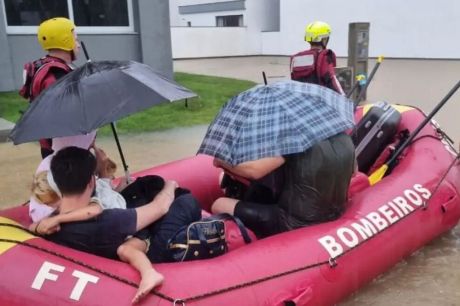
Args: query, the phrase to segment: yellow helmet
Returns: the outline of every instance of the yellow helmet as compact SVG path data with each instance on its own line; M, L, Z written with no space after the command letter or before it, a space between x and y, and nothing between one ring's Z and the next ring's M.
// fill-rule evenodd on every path
M324 38L328 38L330 36L331 32L331 27L327 23L319 21L315 21L307 25L305 29L305 41L310 42L308 43L315 42L321 42Z
M74 34L75 24L71 20L61 17L56 18L52 18L45 21L40 24L38 30L37 37L40 44L44 50L57 49L68 51L72 51L76 45Z

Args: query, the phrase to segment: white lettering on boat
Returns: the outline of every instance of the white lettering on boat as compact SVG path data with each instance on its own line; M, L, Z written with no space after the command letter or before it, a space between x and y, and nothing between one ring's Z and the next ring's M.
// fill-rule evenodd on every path
M351 248L357 245L360 241L364 241L396 222L401 218L415 210L415 208L421 206L425 200L429 199L431 192L420 184L416 184L412 187L403 191L403 196L397 196L392 200L376 209L377 210L369 213L358 221L353 223L348 227L341 227L337 229L335 237L332 235L325 235L317 240L325 249L329 253L330 257L334 258L342 254L345 248Z
M75 270L71 275L77 278L78 278L77 282L74 287L69 298L74 300L79 301L80 297L88 282L95 284L98 282L99 278L93 275L88 274L77 270Z
M65 267L60 265L45 261L42 265L37 274L31 286L33 289L40 290L46 280L57 281L59 275L51 273L51 271L64 273ZM78 270L73 270L72 276L76 277L77 279L76 283L71 292L69 298L76 301L80 300L82 294L88 283L96 284L100 278L90 274L88 274Z

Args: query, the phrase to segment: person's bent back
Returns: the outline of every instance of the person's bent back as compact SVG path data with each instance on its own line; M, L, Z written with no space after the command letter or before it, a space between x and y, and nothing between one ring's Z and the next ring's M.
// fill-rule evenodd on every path
M286 158L285 169L285 187L279 199L280 213L280 226L287 230L311 224L333 220L339 217L344 210L347 199L347 192L354 169L354 146L349 136L341 133L316 144L311 148L303 153L290 155Z

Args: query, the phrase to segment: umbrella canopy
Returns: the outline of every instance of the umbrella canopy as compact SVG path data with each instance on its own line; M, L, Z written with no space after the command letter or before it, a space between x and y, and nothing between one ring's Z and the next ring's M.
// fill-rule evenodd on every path
M157 73L149 66L133 61L96 61L89 62L63 77L37 97L17 123L9 136L15 144L46 138L84 134L88 133L104 125L163 102L179 100L196 96L193 92Z
M282 81L269 85L259 85L232 98L221 110L209 127L198 152L216 157L232 165L261 158L279 156L302 152L309 148L316 143L353 127L354 123L353 110L353 102L331 90L321 86L291 81Z

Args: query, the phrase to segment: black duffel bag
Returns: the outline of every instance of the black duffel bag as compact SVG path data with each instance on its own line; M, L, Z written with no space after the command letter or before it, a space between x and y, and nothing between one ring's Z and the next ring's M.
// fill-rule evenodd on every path
M245 243L250 243L251 239L246 229L241 221L237 218L229 214L220 214L211 216L192 223L179 229L168 242L167 248L171 260L176 262L212 258L226 253L228 249L226 241L225 230L225 220L232 220L238 225Z

